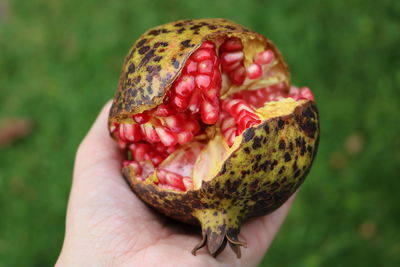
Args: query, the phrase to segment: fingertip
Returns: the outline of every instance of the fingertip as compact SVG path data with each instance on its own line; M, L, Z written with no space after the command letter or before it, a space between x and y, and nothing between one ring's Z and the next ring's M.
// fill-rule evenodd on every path
M110 99L103 107L100 112L92 126L85 137L80 144L77 150L76 159L76 168L80 168L82 164L83 165L89 165L92 163L104 158L120 158L120 152L115 141L111 138L109 133L108 126L108 117L112 102Z
M106 102L106 103L102 108L94 123L89 131L88 135L93 135L102 134L106 133L108 136L108 129L107 131L108 122L108 118L110 110L112 104L112 100L110 100Z

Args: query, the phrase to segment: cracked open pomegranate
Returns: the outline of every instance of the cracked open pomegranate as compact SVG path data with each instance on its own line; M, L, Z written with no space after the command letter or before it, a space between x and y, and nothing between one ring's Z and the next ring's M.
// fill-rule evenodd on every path
M287 66L277 48L263 36L226 19L200 19L174 22L151 29L140 37L133 46L125 60L109 119L109 129L112 136L127 153L122 172L139 198L166 215L186 223L202 225L202 241L192 250L193 254L205 245L213 256L218 255L228 243L239 258L243 242L238 240L240 225L249 218L266 214L281 206L304 180L309 171L317 149L319 137L319 120L313 94L309 88L292 86Z

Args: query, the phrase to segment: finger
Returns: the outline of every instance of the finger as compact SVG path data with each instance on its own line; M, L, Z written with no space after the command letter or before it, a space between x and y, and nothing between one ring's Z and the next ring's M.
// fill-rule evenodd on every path
M109 112L112 102L108 101L104 106L101 111L88 133L84 139L81 143L78 149L75 162L75 167L74 174L80 173L85 170L97 164L107 160L112 164L116 166L116 162L121 162L121 153L118 148L115 141L111 138L109 134L107 125L108 121L108 116ZM118 166L119 169L119 163Z

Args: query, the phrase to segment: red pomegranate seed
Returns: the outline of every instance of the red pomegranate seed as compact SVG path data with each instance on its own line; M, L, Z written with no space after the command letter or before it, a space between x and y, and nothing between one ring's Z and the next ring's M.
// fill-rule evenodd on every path
M259 98L260 98L264 99L267 95L266 88L262 89L260 89L255 91L256 96Z
M166 182L166 171L163 171L165 170L159 168L157 171L157 177L160 183L165 184Z
M225 41L220 47L221 51L233 51L242 50L243 48L243 46L240 40L241 39L235 38L230 38L226 40Z
M179 110L183 111L186 110L187 106L188 106L189 102L188 98L182 97L178 95L175 95L172 100L173 105Z
M231 147L234 143L234 141L236 137L236 136L235 132L232 132L228 138L227 140L227 144Z
M211 60L205 60L201 62L200 62L198 66L198 72L202 74L208 74L212 73L213 69L213 64Z
M222 132L225 137L229 137L229 135L237 129L235 128L237 127L233 126L231 127L230 127L226 129L225 128Z
M234 63L242 61L244 57L244 53L242 51L239 51L235 52L226 52L222 53L221 58L221 64L224 65L230 65Z
M232 146L234 140L236 136L236 127L233 127L229 128L225 131L224 130L223 134L229 146Z
M207 124L215 124L218 120L219 110L219 106L214 104L214 105L207 101L208 100L203 100L200 107L201 117L203 122Z
M254 60L257 63L262 65L269 64L274 61L275 57L273 51L271 50L264 50L266 51L259 52L259 53L255 55Z
M198 62L211 58L211 53L209 49L199 49L191 56L191 60L192 59Z
M186 190L189 190L193 188L193 182L191 178L189 177L183 177L182 181Z
M229 128L230 128L236 125L235 119L232 117L230 117L222 121L221 127L221 131L223 132Z
M191 74L197 72L197 62L196 62L192 60L190 60L187 64L186 68L186 72L189 74Z
M165 146L169 146L174 145L178 142L178 139L176 135L170 131L162 127L156 127L156 131L160 140Z
M157 171L157 176L160 182L161 183L183 191L185 191L185 187L182 181L183 177L181 175L162 169L159 168Z
M263 104L261 101L261 106L259 105L259 101L260 99L253 95L250 95L248 98L247 102L253 106L258 107L256 108L261 107L262 107L262 103Z
M200 47L200 48L213 49L215 48L215 46L213 42L209 41L204 41L206 42L203 42L201 46Z
M254 109L249 106L245 101L242 100L238 102L231 106L230 112L233 116L237 116L244 110L248 111L250 114L254 114L255 113Z
M143 124L141 125L140 125L143 136L145 137L147 141L151 143L155 143L160 141L159 137L153 126L149 124Z
M290 89L289 96L293 98L294 100L298 100L300 97L300 89L296 87L292 86Z
M166 146L161 143L157 144L155 147L156 151L161 152L166 152L168 147L169 146Z
M256 63L252 63L247 69L247 77L250 79L257 79L261 77L262 75L262 69L260 65Z
M267 101L276 101L278 96L278 95L274 93L270 93L267 98Z
M166 184L167 184L171 186L175 187L183 191L186 189L183 183L182 178L184 178L180 175L175 173L170 172L166 174Z
M191 120L187 121L187 123L185 125L185 130L187 130L193 133L194 135L197 134L200 129L199 123L198 123L197 119L193 118Z
M225 64L221 65L223 71L226 72L230 72L235 70L240 67L243 63L244 62L238 61L228 65Z
M199 109L200 96L200 92L197 90L195 90L192 95L189 102L188 109L193 113L197 113Z
M120 124L119 127L119 131L118 136L119 134L119 139L124 142L128 140L126 139L125 134L125 130L123 124Z
M301 88L300 89L300 95L302 98L314 101L315 99L313 94L311 90L307 87L303 87Z
M141 138L140 128L138 124L120 124L119 134L122 141L129 141L133 142L135 141L139 141Z
M246 72L244 66L240 66L240 67L233 71L229 73L229 74L232 84L239 86L242 85L246 77Z
M164 125L168 127L172 132L180 132L184 126L185 122L184 118L179 114L163 118L165 123Z
M157 166L166 158L160 155L155 155L151 157L151 160L154 165Z
M167 148L166 152L169 154L173 153L178 147L176 144L175 146L171 146Z
M169 106L165 104L160 104L162 105L159 105L156 109L154 113L154 115L164 117L171 115L172 115L173 111Z
M248 116L254 119L258 119L258 117L252 110L246 109L245 110L244 108L240 110L239 113L234 114L233 116L234 116L236 121L237 121L246 116ZM242 106L246 106L248 105L244 105Z
M236 99L227 99L222 101L222 106L221 104L222 109L228 112L230 112L233 105L235 105L235 104L240 102L242 100Z
M176 93L177 94L183 98L185 98L189 97L192 92L195 88L195 85L193 76L188 75L184 75L184 76L180 78L175 87L175 91Z
M136 161L140 162L144 160L146 155L150 148L148 144L142 143L138 143L134 144L131 144L129 147L130 150L133 158Z
M215 88L211 87L208 89L204 90L203 95L207 98L212 102L216 102L215 103L219 102L219 94L220 88Z
M141 166L138 162L134 161L124 161L123 164L123 166L128 166L133 168L135 172L136 175L141 175L142 173L142 168Z
M134 139L133 141L135 142L140 141L142 136L140 126L138 124L134 124L133 129L133 135Z
M197 75L196 78L196 84L199 88L204 90L208 88L210 86L211 80L210 76L206 75Z
M133 118L137 123L141 124L145 123L149 121L150 117L147 113L143 113L134 115L133 114Z
M245 117L249 117L251 118L252 113L251 113L247 110L242 110L237 114L233 116L235 116L235 120L237 123Z
M178 132L177 136L179 144L183 145L184 144L188 143L193 137L193 133L190 131L183 131L179 133Z
M260 123L262 121L258 120L253 120L255 119L249 116L244 116L239 120L237 121L240 131L239 129L239 134L244 130L248 128L256 125Z

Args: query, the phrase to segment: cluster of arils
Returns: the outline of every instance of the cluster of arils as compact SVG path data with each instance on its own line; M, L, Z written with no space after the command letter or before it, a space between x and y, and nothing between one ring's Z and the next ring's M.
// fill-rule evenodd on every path
M296 100L313 98L311 91L307 88L300 88L292 87L288 94L284 84L280 83L259 89L238 91L227 98L221 100L221 91L234 86L239 87L267 76L276 59L272 50L267 49L256 54L253 58L253 62L246 68L244 64L244 57L243 46L240 40L236 38L227 38L220 46L218 52L214 43L206 40L188 59L180 75L173 83L167 95L163 104L139 114L133 115L131 123L114 123L112 130L113 134L117 139L121 147L130 151L130 158L123 164L133 166L139 179L144 179L156 169L160 185L185 191L193 186L190 178L158 167L166 158L180 146L187 144L196 136L204 132L208 125L215 125L219 127L228 146L232 146L236 137L246 129L260 123L261 121L255 110L270 101L276 101L290 96Z
M255 55L253 59L253 63L245 69L244 62L244 57L243 46L239 38L229 38L220 46L219 50L221 61L221 69L223 74L224 86L226 82L228 87L230 85L239 86L243 84L246 78L253 80L261 78L271 65L274 62L275 58L273 51L269 49L260 52Z

